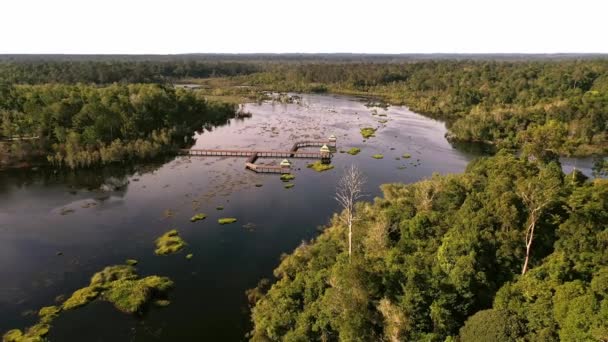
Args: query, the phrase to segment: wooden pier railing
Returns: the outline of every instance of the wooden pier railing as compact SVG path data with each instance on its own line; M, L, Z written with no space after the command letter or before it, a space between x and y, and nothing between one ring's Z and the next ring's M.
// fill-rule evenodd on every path
M259 164L254 163L260 158L291 158L320 159L324 161L332 159L332 152L310 151L299 151L300 148L309 147L321 147L325 145L329 147L336 147L335 141L302 141L295 143L290 151L256 150L234 149L183 149L180 151L182 155L195 156L241 157L247 157L245 167L253 171L263 173L290 173L290 167Z

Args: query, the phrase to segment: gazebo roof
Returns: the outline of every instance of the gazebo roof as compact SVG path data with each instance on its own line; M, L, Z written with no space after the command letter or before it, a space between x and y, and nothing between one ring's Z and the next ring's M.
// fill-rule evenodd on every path
M320 152L323 153L329 153L330 151L329 147L325 144L320 148Z
M280 166L291 166L291 162L290 164L289 160L285 159L281 161Z

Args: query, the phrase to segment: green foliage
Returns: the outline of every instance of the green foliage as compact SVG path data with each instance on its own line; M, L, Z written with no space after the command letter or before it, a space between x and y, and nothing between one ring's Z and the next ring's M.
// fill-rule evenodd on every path
M384 155L382 154L376 154L372 155L372 158L377 159L383 159L384 157Z
M356 155L360 153L362 149L354 147L350 149L346 152L351 155Z
M134 267L130 265L115 265L107 267L93 275L88 286L77 290L60 306L49 306L41 308L38 313L39 322L25 330L25 333L18 329L11 330L4 334L2 342L18 342L45 341L44 337L48 334L52 323L63 311L72 310L87 304L97 298L109 301L120 311L128 313L142 312L151 300L159 301L168 306L169 301L162 299L173 286L173 282L168 277L152 276L139 279Z
M237 222L237 219L235 218L220 218L219 220L218 218L218 223L222 225L229 224L231 224Z
M334 168L335 167L331 164L324 163L321 161L316 161L313 163L311 163L307 165L307 168L310 168L318 172L321 172L330 170Z
M413 184L388 184L382 186L384 196L371 203L358 203L353 231L353 258L348 262L348 230L336 215L320 236L284 257L275 271L276 283L248 292L255 295L252 317L254 328L251 335L253 340L380 340L471 341L602 340L606 337L608 276L608 255L602 252L608 248L608 180L573 181L563 176L558 165L552 162L547 164L501 152L493 157L483 158L471 163L463 175L436 176ZM521 277L521 269L525 256L524 238L534 203L545 203L538 215L529 272Z
M468 318L464 326L460 329L460 333L459 337L461 342L515 342L520 334L522 324L506 310L494 309L480 311Z
M283 174L280 176L280 180L284 182L287 182L295 179L295 175L291 174Z
M176 253L182 249L186 244L184 240L180 237L178 232L176 229L172 229L164 234L155 241L156 247L155 254L160 255L166 255Z
M173 282L165 277L151 276L142 279L136 280L123 279L114 281L104 293L104 299L110 302L119 310L126 313L133 313L140 312L153 296L162 295L173 286Z
M367 128L362 128L361 127L360 132L363 138L367 139L375 136L376 129L369 127L365 127Z
M30 86L13 86L9 92L0 93L0 103L8 104L6 109L0 108L0 136L16 139L16 143L32 145L27 152L31 158L43 154L50 163L71 168L86 167L138 159L151 159L160 155L174 152L175 148L185 143L184 138L204 125L225 123L234 113L234 106L208 102L201 95L191 91L155 84L110 85L105 87L51 84ZM16 146L9 151L14 158L20 157L23 149Z
M206 217L206 215L201 213L196 213L190 220L191 222L195 222L200 220L204 220Z
M294 187L296 185L293 183L286 183L285 185L284 183L284 188L286 189L290 189Z

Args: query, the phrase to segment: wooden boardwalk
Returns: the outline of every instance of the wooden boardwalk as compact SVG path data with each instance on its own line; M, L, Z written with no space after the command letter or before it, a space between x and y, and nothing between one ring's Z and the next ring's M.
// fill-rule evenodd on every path
M265 173L290 173L290 167L259 164L254 163L260 158L295 158L312 159L329 160L333 157L331 152L309 151L299 151L300 148L311 147L321 147L325 145L329 147L336 147L336 141L303 141L295 143L289 151L257 150L235 149L181 149L181 154L195 157L198 156L237 157L247 157L246 168L256 172Z

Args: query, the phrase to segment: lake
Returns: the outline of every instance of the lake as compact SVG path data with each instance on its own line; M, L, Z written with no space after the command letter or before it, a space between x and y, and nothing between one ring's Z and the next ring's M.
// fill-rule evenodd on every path
M244 110L253 114L252 118L234 119L228 124L199 133L194 148L243 148L286 151L298 140L325 139L333 134L337 136L337 149L344 151L356 146L362 150L357 156L336 152L332 161L335 169L320 173L306 167L310 160L292 159L295 187L286 190L278 175L256 174L244 168L245 158L221 157L178 157L159 163L73 172L57 172L46 170L13 170L0 174L0 334L12 328L26 328L38 320L33 312L44 306L55 304L55 299L87 285L92 274L109 265L120 264L129 258L138 259L138 274L169 276L176 284L170 295L171 304L165 308L152 307L141 317L121 313L109 303L97 300L84 307L63 313L54 322L48 338L54 341L129 341L242 340L250 328L245 290L254 287L260 279L271 276L283 253L289 253L303 241L312 238L338 208L333 196L337 180L345 166L356 164L367 177L365 189L369 201L380 194L379 185L390 182L414 182L432 175L462 172L470 160L482 153L474 148L455 148L445 138L445 123L416 114L403 107L366 107L365 100L352 97L324 95L299 95L292 104L274 101L244 105ZM188 245L182 252L168 256L155 256L153 240L171 228L177 228ZM590 174L591 160L567 160L564 169L576 167ZM364 127L378 128L375 136L365 141L358 130ZM221 227L216 220L222 217L235 217L239 222ZM207 219L192 224L189 219L198 212L208 214ZM277 163L281 160L260 159L258 163ZM370 156L383 153L384 159L374 159ZM185 257L187 252L194 255L189 261ZM407 152L412 158L399 158Z

